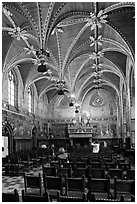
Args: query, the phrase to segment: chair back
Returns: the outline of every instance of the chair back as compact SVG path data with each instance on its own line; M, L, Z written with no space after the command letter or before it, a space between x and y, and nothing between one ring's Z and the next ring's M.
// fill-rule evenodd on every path
M101 163L99 162L92 162L91 160L90 165L92 168L101 168Z
M106 169L111 168L116 168L117 166L116 162L105 162L105 165Z
M127 181L129 179L135 179L135 169L128 169L126 173L126 177Z
M79 161L75 162L75 165L74 163L75 167L80 168L85 168L86 166L84 161L82 162L83 161L79 162L77 162Z
M10 160L9 162L9 156L5 156L7 157L3 157L2 160L2 166L9 164Z
M92 202L111 202L109 203L114 202L122 202L122 200L119 200L111 198L97 198L94 193L92 193L89 201Z
M72 169L70 166L69 168L57 167L57 176L58 176L62 175L60 176L65 177L66 174L68 177L72 177Z
M93 193L97 192L100 193L104 193L106 194L107 192L107 197L111 196L110 195L110 179L109 175L106 179L96 178L91 178L91 176L89 176L88 183L88 187L89 193L93 192Z
M2 193L2 202L19 202L19 195L17 189L16 190L15 188L13 193Z
M84 193L83 192L82 197L77 197L63 196L60 195L60 192L57 192L57 202L86 202L86 194Z
M84 168L77 168L75 165L73 171L73 176L76 178L81 178L82 176L87 177L88 177L88 169L83 167Z
M89 165L88 170L88 177L91 176L91 178L101 178L105 179L106 178L105 169L101 168L91 168Z
M25 194L30 194L41 195L42 193L42 186L41 175L39 172L38 176L34 175L31 175L24 173L24 182L25 190Z
M123 169L125 171L129 169L131 169L131 164L129 163L119 163L118 166L119 169Z
M57 170L56 166L47 166L43 165L43 177L46 173L47 176L57 176Z
M50 161L50 166L60 166L60 161L58 160L56 161Z
M23 163L24 161L29 162L29 155L27 154L22 154L20 155L20 159Z
M120 194L128 196L127 195L127 194L131 196L132 194L134 197L135 193L135 180L118 180L116 176L114 179L114 198L117 199L117 195Z
M118 164L123 163L125 163L125 159L123 158L124 159L120 158L116 158L118 159L116 160Z
M79 191L84 193L85 191L85 177L83 176L80 178L68 178L66 175L65 177L65 195L68 195L68 191Z
M10 156L10 163L13 164L19 164L19 158L16 154L15 156Z
M72 167L73 169L73 162L68 162L70 163L66 162L64 162L62 163L64 168L67 168Z
M45 192L44 196L35 195L31 195L25 194L25 192L26 191L22 190L22 202L49 202L50 201L48 192Z
M51 189L56 190L60 190L62 193L62 177L61 176L57 177L51 176L46 176L45 174L45 177L43 181L44 183L45 192Z
M123 169L119 169L113 168L115 169L111 168L110 169L109 168L107 172L111 179L112 177L114 179L115 176L117 176L117 178L122 179L124 178L124 174Z

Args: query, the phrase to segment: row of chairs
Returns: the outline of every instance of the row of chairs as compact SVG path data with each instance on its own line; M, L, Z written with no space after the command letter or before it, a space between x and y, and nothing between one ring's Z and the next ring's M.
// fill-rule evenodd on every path
M120 179L134 179L135 177L135 170L127 169L129 170L125 171L122 169L112 168L108 168L107 170L104 168L93 168L90 166L86 167L78 168L75 166L73 166L73 170L71 166L72 165L66 167L52 166L47 166L43 165L43 175L53 176L57 176L62 175L62 176L67 175L69 177L82 177L83 174L87 179L90 176L94 178L106 178L107 174L108 176L109 174L110 178L114 178L116 176Z
M34 161L30 160L29 155L27 154L23 154L25 155L16 156L18 155L13 155L2 159L2 165L5 169L5 175L13 176L17 176L23 172L25 171L29 171L32 167L33 169Z
M19 199L19 195L17 190L15 189L13 193L2 193L2 202L20 202L18 201L27 202L48 202L52 201L53 198L55 199L54 201L61 202L88 202L86 201L93 202L135 202L135 196L130 192L130 194L127 200L126 196L127 198L126 194L129 193L129 192L127 189L129 189L129 184L123 189L121 186L123 187L123 183L115 183L117 191L119 190L120 193L123 193L118 196L114 194L114 197L109 197L105 198L99 197L95 194L98 193L106 193L108 190L108 183L104 183L103 182L103 187L101 180L96 183L96 185L95 186L95 181L92 180L92 184L90 185L94 186L94 188L93 192L91 187L87 194L83 190L80 194L80 197L77 193L73 194L62 195L61 192L56 189L57 190L53 197L53 196L51 198L51 195L49 191L49 189L47 189L43 195L29 194L23 190L22 191L22 200ZM77 192L79 190L76 186L71 189L73 183L71 180L71 185L68 185L68 189L70 190L74 190L75 187ZM99 183L101 187L97 189L96 188ZM118 178L115 178L116 182L118 182L117 179ZM125 192L124 190L125 188L126 189Z
M81 161L69 161L69 162L66 160L58 160L50 161L50 165L53 166L53 165L67 167L71 166L73 170L74 166L83 168L87 166L91 166L93 168L106 168L104 169L112 168L116 168L120 169L123 168L123 170L131 169L131 163L126 161L127 160L120 159L120 163L118 160L118 162L114 161L110 162L110 160L108 159L104 161L100 160L102 161L95 160L91 160L84 158L82 158Z
M105 198L112 198L117 199L118 194L123 194L127 195L128 193L131 197L131 195L135 195L135 181L133 180L118 180L115 176L114 183L114 193L110 192L110 180L109 175L106 179L100 178L93 178L89 177L88 180L87 186L86 187L85 177L83 176L80 178L68 178L65 174L65 179L63 183L63 179L61 175L57 177L53 176L48 176L45 174L43 178L44 187L44 191L43 191L42 188L41 175L37 176L29 175L24 174L25 182L25 194L39 194L41 197L44 193L42 192L48 192L50 196L51 201L55 199L57 199L57 191L59 191L61 195L63 195L73 197L82 197L80 196L84 194L82 193L86 193L88 200L91 200L91 197L92 193L97 193L101 194L101 199L102 195L102 194L106 196Z

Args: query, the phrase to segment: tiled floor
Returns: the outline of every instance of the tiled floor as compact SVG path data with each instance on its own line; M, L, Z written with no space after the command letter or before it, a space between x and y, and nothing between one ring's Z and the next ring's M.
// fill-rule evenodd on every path
M21 199L21 192L23 188L24 190L24 180L23 176L14 177L6 176L2 176L2 192L6 193L9 192L13 192L14 189L17 189L20 197ZM30 174L34 174L38 175L36 174L41 173L42 176L42 165L41 167L35 168L34 168L28 173Z

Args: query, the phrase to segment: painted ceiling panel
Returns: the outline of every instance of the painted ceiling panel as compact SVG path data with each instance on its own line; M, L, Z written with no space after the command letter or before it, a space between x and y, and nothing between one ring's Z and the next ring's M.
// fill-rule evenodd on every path
M109 7L116 4L116 3L120 3L118 2L100 2L99 6L99 10L101 10Z
M7 35L3 35L3 38L5 42L2 46L2 62L3 64L6 59L5 58L7 57L7 53L11 44L13 39Z
M132 47L132 48L134 52L135 46L135 21L134 16L135 18L135 12L134 8L128 8L122 9L122 8L116 11L112 14L110 14L110 23L111 23L118 28L118 29L123 35L131 47Z
M32 63L28 62L22 62L18 67L19 70L22 78L23 84L25 85L26 80L27 82L28 75L32 66Z
M120 79L120 77L111 72L104 72L103 75L104 79L110 79L108 80L112 82L110 83L117 85L115 86L119 87Z
M41 87L43 86L43 83L44 85L47 80L46 79L42 79L40 80L35 82L35 84L38 94L39 95L41 91Z
M105 57L107 58L116 64L121 70L124 74L126 77L126 68L125 70L126 64L127 56L126 56L123 54L118 52L112 51L114 52L105 52Z
M78 24L76 28L75 25L70 26L66 27L63 28L64 32L61 34L59 34L60 44L62 52L61 51L62 57L62 59L64 59L66 54L68 53L66 52L70 49L71 45L74 41L76 37L80 31L83 26L83 24Z

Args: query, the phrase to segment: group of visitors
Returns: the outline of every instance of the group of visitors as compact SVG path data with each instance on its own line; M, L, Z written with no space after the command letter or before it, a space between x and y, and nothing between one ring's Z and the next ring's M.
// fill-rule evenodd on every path
M66 150L65 151L64 147L60 147L57 153L56 154L55 156L54 148L55 148L54 144L52 144L51 147L50 146L52 156L57 158L60 159L68 160L68 154ZM92 148L93 146L92 151L94 153L98 153L100 150L100 144L97 140L91 143ZM47 147L44 143L43 145L42 143L41 148L46 149ZM107 144L104 140L103 145L105 147L107 147Z

